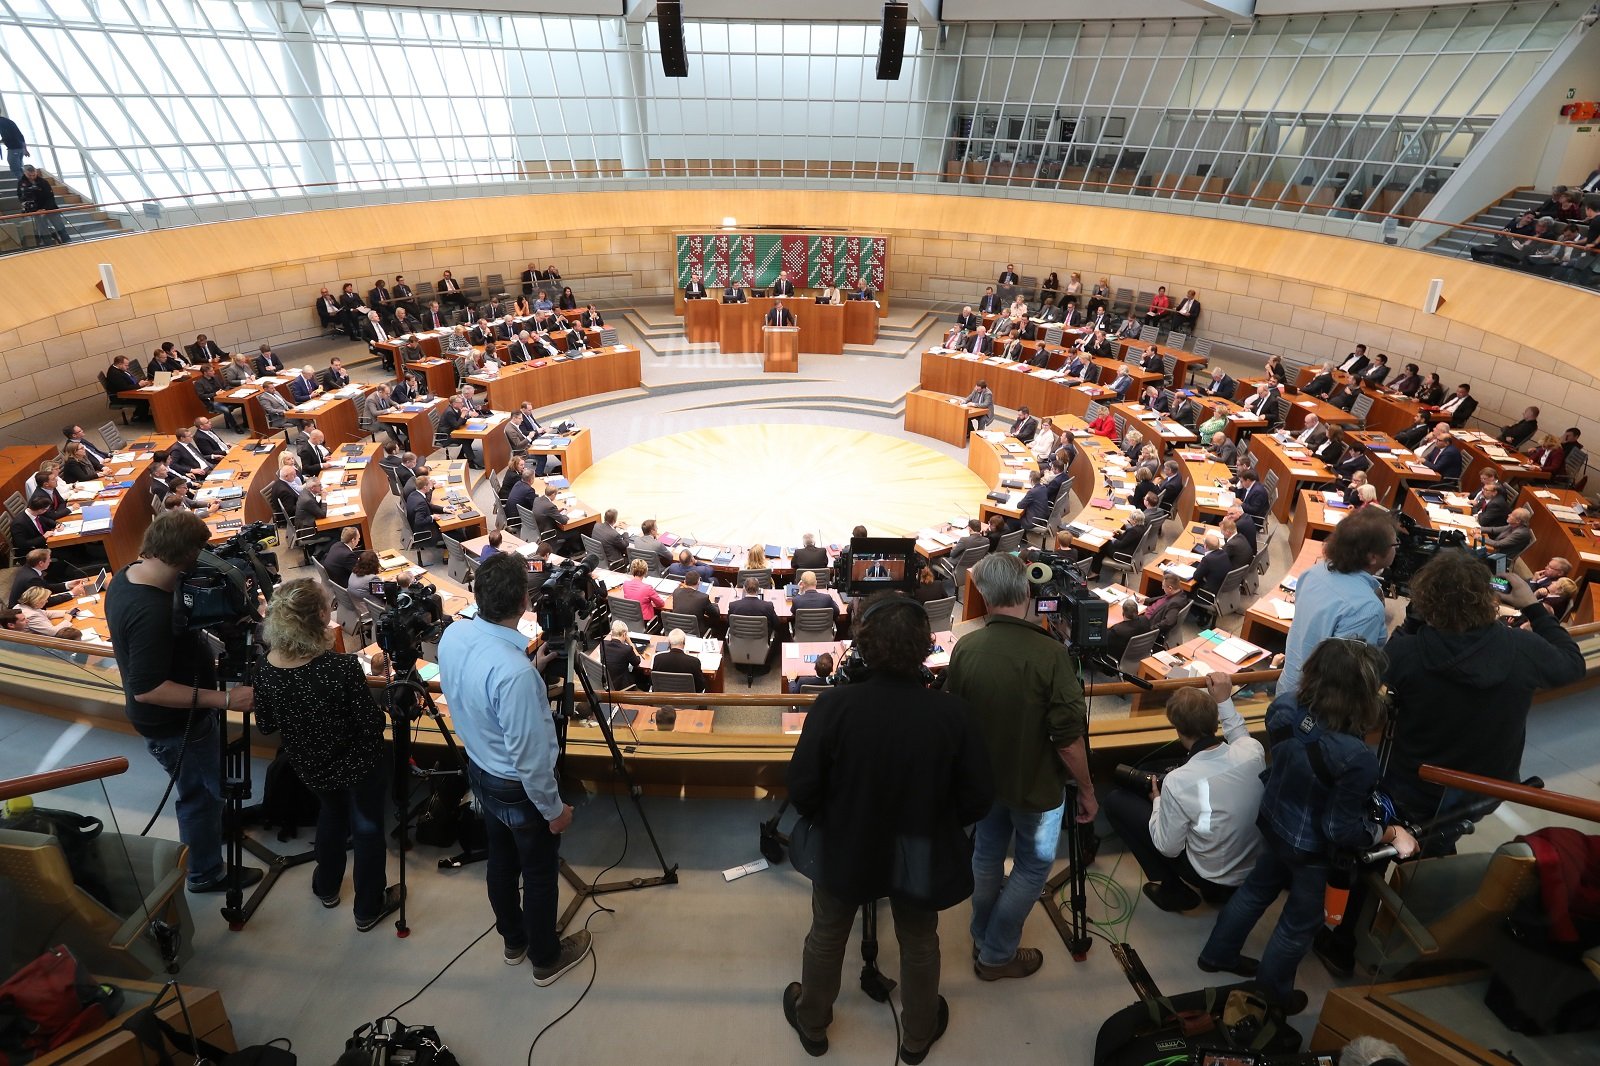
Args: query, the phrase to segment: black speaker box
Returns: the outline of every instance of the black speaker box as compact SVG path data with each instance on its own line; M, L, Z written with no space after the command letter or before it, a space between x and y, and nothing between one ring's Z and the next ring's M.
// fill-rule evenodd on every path
M877 59L876 80L899 80L904 52L909 8L906 3L887 3L884 9L880 47Z
M657 0L657 15L663 76L674 78L686 78L688 74L682 16L682 6L680 0Z

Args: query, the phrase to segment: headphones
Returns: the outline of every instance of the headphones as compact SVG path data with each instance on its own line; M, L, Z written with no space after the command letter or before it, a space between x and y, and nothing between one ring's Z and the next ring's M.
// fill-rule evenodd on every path
M844 659L837 667L834 674L835 684L859 683L871 678L872 669L861 654L859 636L860 630L872 616L890 608L912 609L926 618L926 611L921 603L902 594L889 594L868 605L856 621L857 635ZM932 687L936 678L924 663L919 668L919 682L926 687ZM931 655L936 647L931 635L926 654Z

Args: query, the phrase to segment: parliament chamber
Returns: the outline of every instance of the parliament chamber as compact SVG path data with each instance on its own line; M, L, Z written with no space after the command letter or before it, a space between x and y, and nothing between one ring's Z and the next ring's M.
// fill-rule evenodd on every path
M1043 551L1070 564L1113 625L1183 596L1179 623L1075 660L1087 695L1088 767L1104 792L1117 765L1167 759L1181 740L1165 711L1174 694L1229 675L1249 734L1261 738L1296 618L1320 606L1295 592L1343 521L1371 506L1398 516L1401 541L1506 552L1480 519L1483 483L1528 532L1504 568L1563 592L1559 620L1587 661L1583 679L1536 694L1522 771L1546 779L1548 799L1516 791L1454 855L1406 865L1369 900L1361 974L1333 978L1310 956L1299 967L1312 1009L1288 1020L1308 1050L1332 1054L1356 1035L1383 1035L1417 1062L1488 1063L1499 1046L1530 1062L1582 1061L1593 1029L1534 1036L1498 1027L1491 974L1446 961L1530 898L1526 869L1512 896L1490 898L1512 837L1557 825L1592 833L1600 732L1591 720L1600 650L1600 526L1588 450L1600 436L1600 354L1580 326L1600 305L1592 288L1430 245L1552 159L1589 150L1499 128L1504 86L1467 61L1450 78L1500 86L1487 118L1454 119L1467 161L1443 163L1448 136L1414 129L1388 94L1352 120L1314 89L1319 134L1231 98L1172 111L1142 102L1115 134L1120 88L1064 124L1035 98L1024 119L997 119L958 98L972 57L1047 68L1057 43L1002 29L940 73L937 16L923 25L906 161L817 163L792 154L864 151L852 130L906 105L868 97L831 143L797 110L758 109L795 142L710 141L774 89L694 86L730 108L698 135L627 132L668 112L606 117L650 149L563 148L570 156L423 163L454 134L371 172L349 165L338 135L304 141L304 177L266 166L275 193L167 196L153 178L100 210L122 228L103 236L89 227L90 197L64 202L77 239L46 247L26 212L0 221L0 313L0 476L14 585L33 543L52 552L50 579L89 582L0 632L0 779L126 753L130 775L38 794L39 802L142 825L166 782L127 720L102 580L134 561L156 514L193 507L222 547L249 528L269 530L283 579L314 578L331 600L330 647L356 656L377 699L406 687L382 629L384 588L433 587L452 626L474 617L476 569L497 553L523 556L538 587L568 558L595 562L578 655L550 692L602 713L561 722L566 782L585 797L563 851L589 875L623 852L624 881L654 872L630 797L666 826L656 853L686 854L681 885L628 896L593 924L607 957L596 990L617 1022L557 1028L552 1053L683 1062L750 1054L800 1062L767 987L798 943L810 887L781 863L754 876L759 823L778 815L823 658L846 660L863 606L844 582L852 537L903 538L944 594L923 594L933 640L922 666L936 685L988 611L971 569L982 555ZM395 966L348 997L373 1016L412 993L488 920L476 877L428 842L407 859L418 909L417 959L340 952L293 869L242 936L193 898L194 981L223 990L241 1040L296 1029L323 1052L359 1021L332 1010L358 966ZM1003 1006L966 970L965 906L942 920L953 1062L1044 1048L1087 1063L1100 1019L1133 999L1105 942L1080 966L1035 917L1029 937L1048 941L1046 978ZM1211 917L1157 910L1137 863L1104 819L1089 903L1094 931L1138 945L1165 991L1226 983L1194 969ZM1555 39L1555 15L1462 7L1459 30L1387 44L1413 14L1355 13L1333 48L1344 65L1429 55L1423 43L1479 27L1485 55L1537 48L1540 92L1564 78L1595 98L1593 38ZM416 676L439 712L386 723L418 802L453 765L454 730L432 636ZM479 1061L513 1061L557 1010L504 1018L463 996L417 1006ZM1250 45L1229 45L1225 16L1195 8L1220 62L1254 72L1289 60L1258 26L1299 41L1297 15L1260 8ZM516 151L539 154L531 104L562 109L561 88L519 63L503 66L518 102ZM1129 79L1165 80L1166 56L1147 28L1106 26L1107 41L1127 39ZM883 1019L841 998L835 1057L867 1061L864 1032ZM100 457L92 477L44 488L77 426ZM376 557L356 590L331 575L324 553L339 542ZM361 70L416 72L461 23ZM217 343L173 372L156 370L160 345L199 334ZM284 54L301 79L331 45L285 31ZM379 43L370 8L337 14L348 49ZM1473 888L1478 899L1442 916L1398 902ZM1392 387L1408 363L1446 390L1432 403ZM759 649L734 629L748 599L773 620ZM619 41L591 54L655 63L623 17ZM206 418L218 446L197 467L175 465ZM414 527L408 493L425 467L432 538ZM531 656L553 636L533 605L516 627ZM1247 136L1198 117L1232 100L1251 125ZM26 26L71 15L0 14L8 51ZM268 348L281 365L235 382L228 369ZM258 786L281 738L250 733ZM1387 355L1389 379L1346 368L1358 351ZM1381 589L1388 629L1407 620L1404 589ZM284 93L285 105L332 90L329 72ZM1080 5L1051 24L1092 28L1109 17ZM100 190L133 190L119 164L100 162ZM832 62L834 46L814 37L790 59ZM1062 96L1104 81L1073 62ZM473 11L491 55L517 51ZM42 487L54 524L24 529ZM466 83L446 69L435 88L444 106ZM700 674L686 674L668 638L678 630ZM118 356L134 361L127 389L107 376ZM1470 414L1448 405L1458 382L1470 385ZM1539 27L1522 47L1503 43L1531 17ZM627 649L606 648L610 623L625 623ZM30 156L66 172L64 147ZM154 835L178 836L169 811Z

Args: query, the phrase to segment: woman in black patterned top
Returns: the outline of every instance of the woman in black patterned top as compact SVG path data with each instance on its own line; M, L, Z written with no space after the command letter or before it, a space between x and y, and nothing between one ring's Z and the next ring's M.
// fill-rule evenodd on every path
M327 595L313 579L300 579L281 585L269 603L264 640L271 649L256 678L255 708L262 732L281 731L283 749L292 767L320 800L312 889L325 908L337 907L345 869L347 839L354 842L354 914L358 930L365 932L399 907L402 896L398 886L385 887L384 801L386 796L382 714L373 699L357 657L328 650L330 611Z

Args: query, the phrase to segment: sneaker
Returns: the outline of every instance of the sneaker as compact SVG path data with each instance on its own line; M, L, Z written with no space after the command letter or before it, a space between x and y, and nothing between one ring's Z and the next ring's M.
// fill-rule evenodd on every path
M1148 882L1142 888L1143 894L1160 909L1167 912L1182 913L1193 909L1201 903L1200 896L1181 882Z
M380 912L376 915L368 919L356 919L356 926L359 932L369 931L378 925L384 918L398 910L406 896L404 891L399 885L392 885L385 889Z
M190 893L199 894L224 892L230 887L227 871L206 881L188 882L187 889ZM261 881L264 875L262 870L250 867L238 867L238 882L241 889L250 887Z
M1026 948L1018 948L1012 959L1005 963L997 966L988 966L979 961L974 964L975 973L981 980L992 981L1010 978L1025 978L1038 971L1042 965L1043 957L1040 949Z
M503 952L503 958L506 965L511 966L519 965L527 955L527 948L526 945L515 948L506 945Z
M1259 964L1258 960L1251 957L1239 955L1233 963L1224 965L1214 964L1207 961L1202 957L1197 959L1197 966L1202 972L1211 973L1228 973L1247 978L1255 977Z
M826 1034L819 1038L809 1038L801 1028L798 1019L797 1009L802 987L799 982L792 982L785 988L782 999L785 1018L796 1033L804 1050L813 1057L819 1057L828 1051L829 1045Z
M945 1033L948 1027L949 1015L948 1003L942 995L938 999L936 1029L927 1046L919 1051L910 1051L902 1044L899 1051L901 1061L909 1066L918 1066L926 1057L933 1044L937 1042Z
M1316 933L1313 943L1313 952L1330 974L1339 979L1350 979L1354 973L1354 947L1352 938L1340 935L1339 931L1324 927Z
M552 984L586 957L591 949L591 935L586 929L576 933L563 939L560 944L560 952L556 960L547 967L533 966L534 982L537 986L543 987Z
M319 901L324 908L331 909L338 907L341 901L339 894L337 892L329 896L318 896Z

